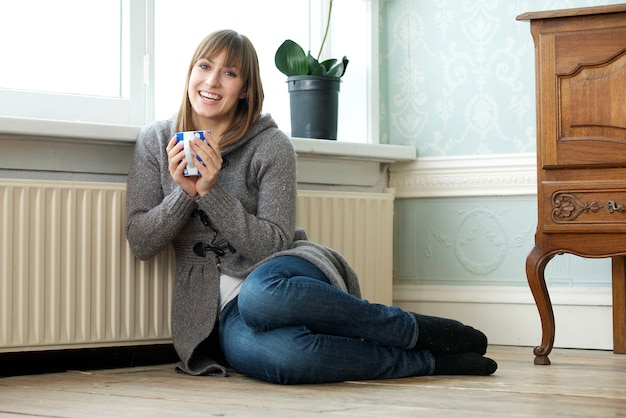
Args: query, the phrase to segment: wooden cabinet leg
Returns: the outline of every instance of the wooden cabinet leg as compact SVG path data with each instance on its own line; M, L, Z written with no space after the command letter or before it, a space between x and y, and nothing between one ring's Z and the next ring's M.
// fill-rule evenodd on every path
M526 272L528 282L539 312L542 328L542 338L541 345L534 348L533 352L535 355L534 364L539 365L549 365L550 363L548 356L552 349L554 343L555 331L555 321L551 302L545 281L544 273L546 265L554 256L554 254L547 254L536 245L531 251L526 260Z
M612 286L613 308L613 331L614 353L621 354L626 354L626 256L616 256L612 258Z

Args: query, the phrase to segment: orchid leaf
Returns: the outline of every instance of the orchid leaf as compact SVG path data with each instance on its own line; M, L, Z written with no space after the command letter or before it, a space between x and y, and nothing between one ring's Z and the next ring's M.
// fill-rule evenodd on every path
M307 57L304 52L304 51L298 44L293 41L288 39L289 40L284 41L278 49L275 55L275 66L285 75L290 76L306 74L308 71Z

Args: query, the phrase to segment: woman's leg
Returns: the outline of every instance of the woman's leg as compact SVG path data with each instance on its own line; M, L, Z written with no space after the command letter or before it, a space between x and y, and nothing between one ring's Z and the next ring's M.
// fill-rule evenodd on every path
M379 345L397 347L403 349L423 349L438 353L473 352L484 355L487 345L487 339L483 333L453 320L409 313L397 307L371 303L353 296L331 285L323 273L311 263L299 257L286 256L273 259L254 270L243 283L239 297L239 310L244 321L248 326L259 331L265 331L290 326L305 326L314 333L360 339Z
M249 327L243 320L238 309L237 298L228 304L220 315L220 343L230 365L240 373L272 383L289 384L338 382L348 380L363 380L395 378L433 374L435 370L434 358L427 350L406 350L396 347L379 345L361 339L313 333L308 327L291 325L264 331L260 331Z

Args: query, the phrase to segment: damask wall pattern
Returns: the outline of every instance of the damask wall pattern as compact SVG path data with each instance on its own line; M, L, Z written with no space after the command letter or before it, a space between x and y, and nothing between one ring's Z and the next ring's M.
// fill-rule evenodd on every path
M380 130L381 144L414 145L420 157L530 153L535 151L535 127L534 50L528 22L519 22L514 19L523 12L613 4L621 1L589 0L381 0L380 35L381 112Z

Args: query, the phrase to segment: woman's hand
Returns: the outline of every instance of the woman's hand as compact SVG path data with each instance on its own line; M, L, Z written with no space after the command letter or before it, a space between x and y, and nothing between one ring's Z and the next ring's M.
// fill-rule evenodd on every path
M195 138L190 142L192 149L202 161L194 161L195 166L197 167L201 175L195 184L195 189L200 196L204 196L214 185L217 181L222 165L222 159L219 144L211 135L210 133L205 131L204 134L205 139L203 142L200 138Z
M184 176L184 171L187 166L187 162L184 150L184 142L178 142L176 136L173 136L166 148L168 156L168 165L169 171L172 177L181 188L191 197L195 197L198 193L196 186L198 178L197 176Z

